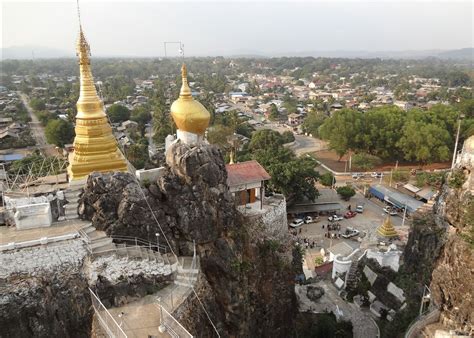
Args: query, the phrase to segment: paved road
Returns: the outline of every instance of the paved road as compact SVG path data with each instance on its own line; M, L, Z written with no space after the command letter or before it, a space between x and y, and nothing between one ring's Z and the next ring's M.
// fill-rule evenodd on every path
M44 129L34 112L30 105L29 104L29 99L26 94L19 92L18 93L23 104L26 108L28 112L31 119L31 123L30 121L29 124L33 138L35 139L38 146L42 147L48 145L48 144L45 137Z

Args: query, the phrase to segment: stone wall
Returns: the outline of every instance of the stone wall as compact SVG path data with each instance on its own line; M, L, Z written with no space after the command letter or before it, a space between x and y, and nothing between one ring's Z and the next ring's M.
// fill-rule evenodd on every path
M25 248L20 250L0 252L0 260L2 263L0 266L0 278L6 278L14 274L23 274L27 276L34 276L46 273L51 273L63 266L73 267L78 269L82 264L87 252L80 239L76 239L57 243Z

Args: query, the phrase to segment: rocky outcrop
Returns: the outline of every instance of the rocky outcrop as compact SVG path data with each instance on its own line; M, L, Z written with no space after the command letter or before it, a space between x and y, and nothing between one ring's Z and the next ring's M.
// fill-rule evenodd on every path
M65 269L56 270L54 274L46 273L27 278L19 275L9 277L4 286L0 288L0 337L89 337L92 323L91 299L87 287L87 281L81 273L75 269Z
M465 332L468 332L474 328L474 285L473 281L474 267L474 250L466 241L457 236L450 236L445 246L442 254L436 263L436 267L432 275L432 281L430 286L435 303L439 305L445 317L449 319L446 323L453 329L460 329Z
M198 288L201 301L222 337L231 336L275 336L286 337L291 335L296 305L294 291L291 244L287 237L277 239L266 233L261 225L247 221L236 210L232 196L226 184L227 174L222 154L216 146L208 145L193 147L177 142L169 148L166 156L167 166L162 177L142 188L130 174L116 173L111 175L94 173L89 178L79 206L81 217L92 221L93 225L109 234L129 235L146 239L155 239L155 233L163 231L171 246L178 255L192 255L193 240L196 244L203 276L202 286ZM213 335L214 330L202 309L200 302L190 297L178 317L193 334L204 337Z

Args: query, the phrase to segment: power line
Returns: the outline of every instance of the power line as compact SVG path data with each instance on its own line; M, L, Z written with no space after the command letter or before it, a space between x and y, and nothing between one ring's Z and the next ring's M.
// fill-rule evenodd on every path
M182 269L183 267L179 261L178 257L174 251L169 241L158 220L141 187L140 183L137 178L134 172L130 172L130 168L134 168L125 155L124 149L123 149L114 135L115 140L119 150L124 157L127 163L127 168L132 176L135 182L139 187L142 195L154 220L158 226L171 252L174 256L178 264ZM198 295L193 286L191 286L192 291L198 300L200 305L204 311L207 317L218 337L221 337L216 327ZM111 125L111 123L108 114L106 114L108 120Z

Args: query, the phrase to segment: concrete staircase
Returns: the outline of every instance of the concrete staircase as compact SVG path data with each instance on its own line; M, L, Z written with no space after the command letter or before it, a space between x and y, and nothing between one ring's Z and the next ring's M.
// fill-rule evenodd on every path
M75 181L71 181L68 188L64 192L65 197L68 202L65 206L65 216L64 214L65 219L70 220L79 218L78 213L78 201L81 194L84 186L86 182L85 180L79 180Z
M355 289L357 286L357 278L358 262L357 260L353 260L348 272L347 273L346 282L346 286L345 288L349 290Z
M193 269L192 264L192 257L180 257L179 259L181 264L177 267L177 275L174 284L180 286L189 287L189 288L194 286L198 279L199 270L196 265Z

